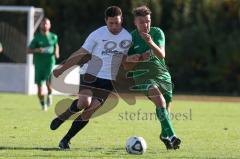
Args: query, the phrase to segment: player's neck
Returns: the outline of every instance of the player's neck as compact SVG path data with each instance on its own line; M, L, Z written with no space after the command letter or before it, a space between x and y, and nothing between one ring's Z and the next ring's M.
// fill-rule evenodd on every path
M44 35L48 35L49 31L46 31L40 30L41 34Z
M118 30L120 31L114 32L112 32L112 31L108 29L109 32L114 35L118 35L122 30L124 28L120 27L122 28Z

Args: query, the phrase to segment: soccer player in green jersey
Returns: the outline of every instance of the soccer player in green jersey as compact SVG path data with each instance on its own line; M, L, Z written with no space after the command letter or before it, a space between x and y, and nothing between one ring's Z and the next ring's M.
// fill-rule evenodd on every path
M35 83L37 84L38 90L38 95L42 109L46 111L48 105L49 107L52 103L52 88L51 84L50 77L53 67L55 64L55 58L58 59L59 57L59 52L58 39L57 35L51 32L50 33L51 24L50 20L48 18L44 18L41 23L40 26L40 32L35 35L29 46L29 50L28 51L29 53L33 53L33 61L35 68ZM48 91L47 99L45 102L43 91L43 87L42 87L44 82L46 82L47 89Z
M172 85L171 78L164 60L165 56L165 39L163 31L157 27L151 27L151 13L150 9L145 6L134 8L133 12L134 18L134 22L136 29L131 33L132 35L133 44L128 53L130 61L135 61L134 65L135 65L132 69L133 74L133 78L135 82L135 86L131 88L132 90L143 91L146 95L156 106L156 113L162 127L162 131L160 135L160 139L165 145L167 149L178 149L182 140L176 137L172 123L169 118L167 109L166 108L172 100Z

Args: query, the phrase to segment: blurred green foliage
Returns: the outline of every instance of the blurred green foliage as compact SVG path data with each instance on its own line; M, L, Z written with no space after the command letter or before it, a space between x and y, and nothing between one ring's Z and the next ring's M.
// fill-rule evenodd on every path
M61 52L61 57L59 63L80 47L89 33L100 26L105 25L104 18L104 10L111 5L117 5L122 8L124 15L124 27L130 31L134 29L133 20L131 13L133 7L144 4L150 7L152 11L152 25L162 28L166 35L166 60L173 78L176 92L203 93L240 95L240 0L83 0L5 0L1 0L0 5L30 5L44 8L46 16L52 20L52 31L58 34Z

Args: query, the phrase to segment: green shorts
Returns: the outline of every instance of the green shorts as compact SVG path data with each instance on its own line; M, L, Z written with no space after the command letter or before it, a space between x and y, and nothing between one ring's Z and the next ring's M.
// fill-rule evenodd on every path
M50 80L51 73L53 69L54 65L55 64L48 64L46 65L35 65L35 82L37 85L41 85L48 80Z
M172 102L173 86L171 79L167 79L167 80L159 78L151 79L136 78L134 79L135 83L135 86L134 86L130 89L134 91L139 91L144 93L147 97L148 95L148 91L151 86L156 86L158 87L160 91L163 95L165 99L166 103L168 103Z

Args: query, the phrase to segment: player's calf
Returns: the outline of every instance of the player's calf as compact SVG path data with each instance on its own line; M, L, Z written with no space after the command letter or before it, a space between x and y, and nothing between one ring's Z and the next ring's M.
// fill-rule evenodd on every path
M52 105L53 101L52 96L52 94L48 94L47 97L47 105L48 107Z
M62 124L74 114L78 112L79 111L80 111L77 106L78 100L79 99L77 99L73 101L70 107L71 108L69 108L63 113L59 115L59 116L52 120L51 125L50 123L50 128L51 130L55 130L61 126L61 124Z
M73 122L71 127L67 133L62 139L59 144L59 148L62 149L67 150L65 149L70 149L69 144L71 139L81 130L87 125L89 121L87 119L87 121L82 119L81 116L81 115L77 117Z

